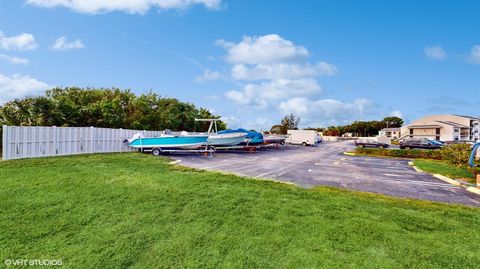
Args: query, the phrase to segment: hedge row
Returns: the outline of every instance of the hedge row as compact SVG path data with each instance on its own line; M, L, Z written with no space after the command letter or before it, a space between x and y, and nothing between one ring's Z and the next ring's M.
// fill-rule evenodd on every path
M428 159L443 160L442 156L439 150L428 150L408 149L410 150L404 149L389 149L367 148L362 148L356 147L356 153L359 154L371 155L380 156L395 157L404 158L417 158Z
M453 165L458 166L468 166L468 160L471 150L471 146L463 144L456 144L454 145L448 145L444 146L441 150L430 150L408 149L388 149L366 148L356 148L356 153L361 154L367 155L386 156L390 157L411 158L419 158L426 159L443 160Z

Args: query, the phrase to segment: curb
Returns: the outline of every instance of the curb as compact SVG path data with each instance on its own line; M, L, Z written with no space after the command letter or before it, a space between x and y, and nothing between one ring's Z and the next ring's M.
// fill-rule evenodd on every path
M415 170L419 173L426 173L424 171L416 166L412 166L414 170Z
M425 173L423 170L414 165L414 164L411 160L410 162L409 160L408 165L412 166L412 167L416 172L421 173Z
M437 178L453 185L460 186L461 186L461 183L448 177L438 174L433 174L433 176Z
M180 160L176 160L169 162L170 165L174 165L179 163L182 161Z
M453 185L465 188L468 191L475 194L480 195L480 189L475 187L466 187L459 182L455 180L445 176L438 174L433 174L432 176L436 178L446 182ZM409 161L408 164L419 173L424 173L424 171L417 167L416 167L412 161Z
M352 156L356 156L356 154L351 152L343 152L344 155Z
M480 189L473 187L467 187L466 190L472 193L474 193L478 195L480 195Z

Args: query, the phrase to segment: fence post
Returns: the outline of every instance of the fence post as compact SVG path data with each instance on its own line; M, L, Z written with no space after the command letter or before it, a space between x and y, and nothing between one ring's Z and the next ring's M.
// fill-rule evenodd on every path
M120 135L116 135L116 137L120 137L121 142L122 144L120 144L120 152L123 153L124 149L123 151L123 137L122 139L123 135L123 129L121 128L120 127L119 132L117 132L117 134L119 133Z
M91 153L95 153L95 138L94 140L95 136L94 138L95 132L93 131L95 131L93 126L90 126L90 130L91 144Z
M2 139L2 159L4 160L8 160L8 156L7 147L8 149L7 143L8 127L7 125L3 125L2 130L3 134Z
M59 151L58 142L58 131L56 126L52 126L53 130L53 142L52 140L53 145L52 145L53 147L54 155L58 155Z

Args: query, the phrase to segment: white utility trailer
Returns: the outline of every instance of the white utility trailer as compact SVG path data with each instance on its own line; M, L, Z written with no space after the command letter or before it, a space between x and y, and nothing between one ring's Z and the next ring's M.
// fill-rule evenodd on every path
M292 144L296 144L305 146L310 145L317 145L317 144L322 142L321 138L319 136L317 131L313 130L288 130L287 133L287 140L286 138L287 143Z

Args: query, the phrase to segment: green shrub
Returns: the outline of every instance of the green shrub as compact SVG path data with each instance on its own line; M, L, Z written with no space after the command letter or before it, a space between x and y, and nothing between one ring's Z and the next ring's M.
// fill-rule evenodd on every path
M430 159L441 160L442 156L439 150L425 150L409 149L411 150L403 149L387 149L365 148L356 148L356 153L361 154L392 157L405 158L417 158Z
M388 149L366 148L356 148L356 153L360 154L382 156L392 157L407 158L417 158L426 159L443 160L451 164L459 167L462 166L464 167L468 165L468 161L471 150L471 146L464 144L457 144L453 145L448 145L444 146L441 150L430 150L408 149Z
M462 144L456 144L454 145L448 145L442 148L440 151L442 158L442 159L451 164L457 166L464 166L468 165L468 161L471 150L471 146L470 145Z

